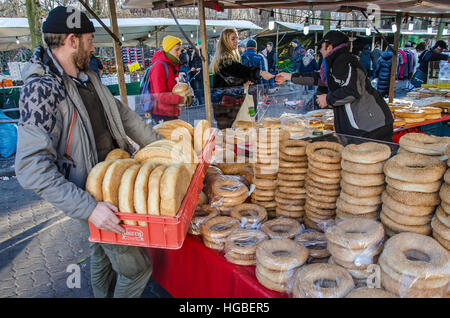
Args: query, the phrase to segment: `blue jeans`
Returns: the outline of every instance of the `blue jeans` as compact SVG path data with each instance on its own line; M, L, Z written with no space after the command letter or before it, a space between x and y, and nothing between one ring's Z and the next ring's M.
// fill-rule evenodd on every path
M426 74L421 71L422 70L417 69L411 80L411 84L415 87L417 88L421 87L421 85L426 83L427 82L427 78Z

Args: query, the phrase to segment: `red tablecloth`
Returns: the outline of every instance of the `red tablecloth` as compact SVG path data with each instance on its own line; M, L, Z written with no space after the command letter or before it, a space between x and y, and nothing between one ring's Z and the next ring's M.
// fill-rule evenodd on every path
M179 298L285 298L289 295L267 289L258 282L255 275L255 266L242 266L233 264L228 262L223 255L224 253L205 247L200 238L188 234L181 249L176 250L156 249L148 248L153 260L153 278L174 297Z

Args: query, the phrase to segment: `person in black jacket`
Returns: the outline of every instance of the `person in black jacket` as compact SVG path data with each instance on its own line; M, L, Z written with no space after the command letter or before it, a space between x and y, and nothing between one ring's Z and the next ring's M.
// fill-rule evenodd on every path
M266 45L267 51L268 70L271 74L275 75L276 74L277 64L277 54L273 49L273 43L269 41ZM274 79L270 79L272 80L269 80L269 89L274 89L275 87Z
M423 51L420 55L418 59L419 65L416 71L411 80L411 84L415 87L421 87L422 84L426 84L428 75L429 63L431 61L436 61L447 60L450 64L450 56L441 53L448 48L446 41L440 40L435 43L435 44L431 49Z
M383 51L381 56L378 60L375 67L374 74L374 78L378 79L377 82L377 90L383 97L387 96L389 92L390 82L391 69L392 63L393 52L390 44L384 53Z
M189 66L188 78L194 91L194 94L198 101L200 105L204 105L203 77L202 66L202 60L200 55L199 55L201 47L201 41L199 40L195 42L195 44L197 50L193 50L191 57L190 57L188 66Z
M292 80L295 84L319 86L317 97L317 102L322 109L328 106L333 107L335 131L339 133L393 142L393 117L386 102L372 86L356 56L350 53L348 45L349 40L346 35L338 31L329 31L319 44L321 48L321 52L324 58L320 72L304 74L294 73L281 73L277 75L276 82L280 84L287 80Z
M213 77L213 90L225 89L226 91L220 103L213 103L214 115L219 129L230 128L234 121L240 108L242 101L227 88L241 87L246 83L258 83L260 78L268 80L274 77L271 73L261 70L257 67L251 67L241 64L241 57L238 50L238 34L236 28L230 28L222 30L211 66Z

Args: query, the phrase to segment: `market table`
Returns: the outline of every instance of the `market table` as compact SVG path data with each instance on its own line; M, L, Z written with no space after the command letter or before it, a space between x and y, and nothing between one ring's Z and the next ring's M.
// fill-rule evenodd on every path
M179 298L288 298L287 294L270 290L261 285L257 280L255 274L255 266L241 266L230 263L224 258L224 253L208 248L204 245L199 237L188 235L187 236L181 249L176 250L148 248L153 261L153 278L174 297Z
M440 119L430 120L425 121L414 124L398 127L394 127L394 135L393 139L394 143L398 143L399 138L403 135L410 132L423 132L430 135L443 136L450 135L450 133L445 126L446 122L450 121L450 114L444 114Z

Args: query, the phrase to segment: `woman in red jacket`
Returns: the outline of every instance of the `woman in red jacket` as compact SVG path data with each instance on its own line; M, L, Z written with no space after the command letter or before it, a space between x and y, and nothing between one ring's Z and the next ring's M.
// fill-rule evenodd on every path
M173 87L177 84L176 77L178 77L179 67L179 57L181 53L181 41L179 38L169 35L164 38L162 43L163 50L156 51L152 59L152 66L149 72L150 79L151 93L154 97L155 100L152 112L152 118L155 123L162 121L177 119L180 114L180 105L192 103L192 97L188 96L182 96L172 93Z

